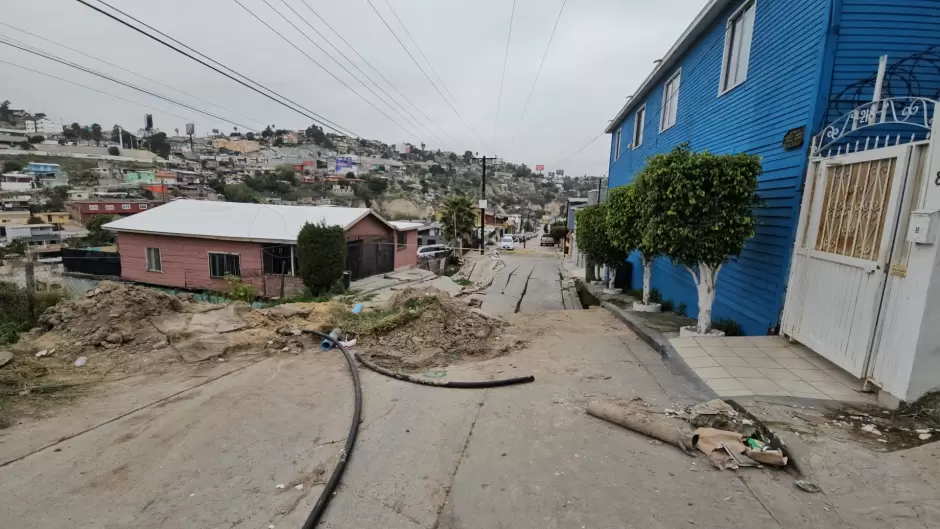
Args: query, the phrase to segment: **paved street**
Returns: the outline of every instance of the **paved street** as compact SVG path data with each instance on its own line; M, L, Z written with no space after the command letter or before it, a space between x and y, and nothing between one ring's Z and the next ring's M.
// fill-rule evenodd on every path
M484 307L507 314L516 336L529 342L525 349L497 359L447 366L447 380L479 380L534 374L533 384L486 390L452 390L412 385L361 370L365 404L360 436L346 473L321 527L354 529L643 528L710 527L923 527L938 522L937 489L899 459L853 456L860 466L847 472L844 460L830 459L846 446L823 444L810 460L825 494L808 495L794 487L790 476L773 470L717 472L704 461L587 415L583 410L590 399L601 395L638 396L655 405L676 407L712 396L678 359L664 359L603 309L561 311L560 296L556 258L550 252L517 252L508 256L484 295ZM6 507L0 514L0 527L140 527L297 528L306 519L339 455L353 406L349 378L341 355L312 347L302 354L264 358L247 354L195 376L171 378L147 391L148 404L132 400L142 382L128 379L81 400L60 417L17 426L0 436L0 462L22 457L0 468L0 494ZM903 486L885 493L883 484L846 480L846 475L888 475ZM57 443L48 424L62 424L75 436ZM922 506L913 514L899 506L908 500Z

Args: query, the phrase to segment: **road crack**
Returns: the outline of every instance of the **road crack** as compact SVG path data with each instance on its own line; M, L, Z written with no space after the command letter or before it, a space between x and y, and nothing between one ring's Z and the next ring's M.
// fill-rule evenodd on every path
M468 448L476 425L481 413L489 389L484 389L482 398L478 406L477 411L472 422L464 445L458 457L457 462L449 478L449 484L445 487L446 491L443 503L438 508L434 524L431 529L440 529L440 525L442 520L442 514L445 507L449 502L454 481Z
M516 313L520 313L521 304L526 294L529 281L531 277L534 272L534 266L530 271L528 276L527 276L525 284L521 294L517 302L514 312Z
M509 275L502 291L501 294L505 294L506 289L507 289L513 275L519 268L519 266L518 266L512 270Z

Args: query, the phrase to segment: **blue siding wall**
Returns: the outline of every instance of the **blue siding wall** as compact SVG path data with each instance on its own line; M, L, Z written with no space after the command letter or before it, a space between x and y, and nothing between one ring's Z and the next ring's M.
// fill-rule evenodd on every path
M839 35L835 46L827 111L817 124L817 130L848 112L860 103L872 101L874 82L880 56L888 55L888 73L884 85L884 97L919 96L937 99L940 94L940 0L841 0L841 11L839 15ZM906 127L881 127L864 130L846 139L851 143L867 136L890 134L902 134L905 142L915 131L918 139L923 139L927 131ZM930 60L904 60L912 55L923 53L935 46Z
M763 335L777 325L783 301L809 141L809 133L817 116L818 97L831 5L829 0L758 0L747 80L726 94L718 96L726 20L741 3L729 8L681 60L681 85L679 95L677 125L660 134L659 128L663 83L647 97L644 142L638 149L631 149L635 113L624 120L620 160L614 161L612 144L610 164L610 187L628 184L650 155L668 151L687 140L693 149L719 153L748 152L763 156L763 173L759 181L759 192L764 204L756 213L758 224L755 237L749 241L741 255L725 265L719 277L714 312L715 318L730 318L739 323L747 334ZM691 278L682 266L673 266L666 258L658 258L654 266L652 284L667 299L687 305L690 317L697 317L697 295ZM787 130L806 125L808 136L803 148L785 152L780 145ZM631 257L634 262L633 285L641 284L641 268L637 258Z

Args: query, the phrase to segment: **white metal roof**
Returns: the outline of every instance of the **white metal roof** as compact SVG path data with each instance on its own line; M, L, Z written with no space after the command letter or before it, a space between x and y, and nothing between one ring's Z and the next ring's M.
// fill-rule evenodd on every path
M396 230L402 231L408 231L418 229L426 225L422 222L393 221L389 222Z
M295 242L300 230L305 223L325 223L331 226L340 226L347 229L371 213L379 220L388 225L382 218L367 208L292 206L223 202L181 199L105 224L104 228L112 231L218 239L264 242Z

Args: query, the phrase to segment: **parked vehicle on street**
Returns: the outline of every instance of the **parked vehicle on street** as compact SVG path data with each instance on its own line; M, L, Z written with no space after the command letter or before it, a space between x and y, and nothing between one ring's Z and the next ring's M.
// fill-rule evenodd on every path
M430 245L419 247L417 253L418 259L427 258L441 258L450 255L451 249L446 245L439 244L435 245Z
M540 240L540 246L554 246L555 244L554 238L549 235L543 235Z
M515 245L514 237L510 235L506 235L501 239L499 247L502 250L510 250L514 249Z

